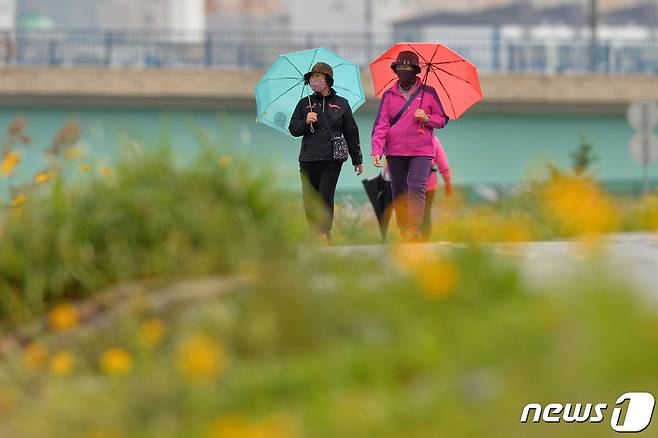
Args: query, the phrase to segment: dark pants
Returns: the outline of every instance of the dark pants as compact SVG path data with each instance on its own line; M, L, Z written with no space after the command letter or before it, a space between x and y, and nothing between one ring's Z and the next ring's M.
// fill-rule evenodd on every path
M334 199L336 187L342 166L342 162L333 160L329 161L300 161L300 171L302 183L302 190L305 215L310 226L314 228L320 233L325 234L329 237L332 226L334 211ZM318 195L321 202L318 204Z
M407 235L420 237L420 232L425 206L425 188L430 174L433 158L428 156L388 156L386 157L391 178L393 202L398 225L403 235Z
M432 222L431 215L432 205L435 193L435 190L427 190L425 196L425 204L422 224L421 227L421 234L423 241L429 241L431 236L432 228Z

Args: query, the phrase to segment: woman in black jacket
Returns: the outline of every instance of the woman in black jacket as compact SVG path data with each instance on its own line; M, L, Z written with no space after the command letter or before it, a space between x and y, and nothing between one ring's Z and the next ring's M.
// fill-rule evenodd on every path
M329 242L334 212L334 195L343 161L334 158L334 145L331 137L344 136L356 175L363 173L363 167L358 128L347 100L337 95L333 87L333 70L328 64L319 62L303 77L315 93L310 96L304 97L298 103L290 120L289 131L295 137L303 137L299 157L304 207L307 221ZM319 194L325 209L319 212L314 208L315 197Z

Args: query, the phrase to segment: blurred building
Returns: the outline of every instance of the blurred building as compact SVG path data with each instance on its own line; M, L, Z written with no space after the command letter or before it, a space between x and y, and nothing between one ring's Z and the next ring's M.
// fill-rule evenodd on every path
M0 0L0 31L5 30L13 30L16 26L16 19L15 0Z
M18 26L25 29L40 29L42 30L56 28L69 29L96 29L99 25L99 7L103 1L99 0L87 0L83 1L77 0L21 0L16 3L17 8Z
M21 28L42 28L100 30L160 30L196 32L205 30L205 0L21 0L18 4L18 15Z
M281 32L289 29L289 17L284 4L279 0L206 0L206 27L212 31L226 31L273 32Z
M631 62L643 62L649 65L656 65L654 45L658 38L658 6L653 2L643 1L629 7L599 10L596 21L596 38L592 38L592 21L588 2L568 2L540 8L529 2L512 2L504 6L467 13L448 11L423 14L413 18L396 22L394 26L394 36L395 40L420 41L439 41L455 49L478 65L493 70L528 70L528 64L541 71L586 70L590 57L594 57L598 69L627 69L620 64ZM639 65L632 68L646 70L645 66Z

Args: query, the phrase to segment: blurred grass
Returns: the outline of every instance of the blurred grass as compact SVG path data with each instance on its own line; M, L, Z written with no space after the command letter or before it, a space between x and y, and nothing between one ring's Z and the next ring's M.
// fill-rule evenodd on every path
M94 293L110 284L129 279L246 271L273 258L284 257L292 251L305 233L300 216L288 214L292 205L273 190L273 175L243 161L231 161L208 150L187 166L176 165L171 149L162 148L156 151L138 153L121 161L109 174L86 173L79 175L75 183L67 183L60 175L29 193L28 202L20 206L6 209L0 219L0 318L18 320L43 311L46 303L61 299L78 299Z
M521 409L527 402L613 402L619 394L631 390L655 391L658 386L654 365L658 359L658 313L638 300L624 285L598 272L584 273L578 282L564 288L531 289L522 282L513 260L501 260L476 247L439 252L427 250L420 259L393 247L384 260L361 257L339 257L323 251L314 251L262 265L253 280L218 298L206 300L200 305L172 308L156 315L138 308L122 322L71 343L42 341L48 357L38 367L18 349L0 366L0 393L5 401L0 410L0 431L11 437L86 437L97 431L124 437L337 437L350 436L412 437L557 436L613 436L607 423L575 425L519 424ZM103 352L120 345L133 360L126 373L114 374L101 367ZM150 345L141 341L141 323L156 317L167 330L162 339ZM56 375L50 367L53 354L64 349L76 359L70 374ZM457 277L454 283L444 284L427 272L444 272L448 265ZM433 281L417 281L428 274Z

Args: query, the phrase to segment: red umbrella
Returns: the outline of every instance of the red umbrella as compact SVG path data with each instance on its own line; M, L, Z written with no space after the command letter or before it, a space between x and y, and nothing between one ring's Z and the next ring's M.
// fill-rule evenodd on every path
M412 51L416 53L420 60L421 71L420 76L424 83L433 87L437 92L446 113L450 119L457 119L473 105L483 99L483 95L475 66L453 51L442 45L431 43L411 43L407 42L396 44L369 65L374 85L376 96L380 96L395 83L397 77L390 64L395 61L400 51Z

